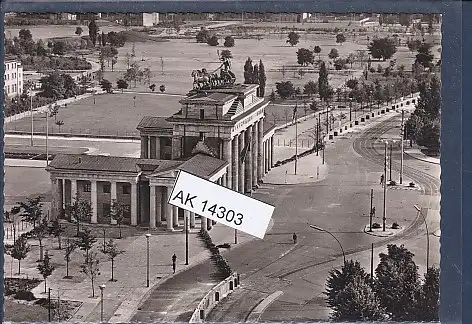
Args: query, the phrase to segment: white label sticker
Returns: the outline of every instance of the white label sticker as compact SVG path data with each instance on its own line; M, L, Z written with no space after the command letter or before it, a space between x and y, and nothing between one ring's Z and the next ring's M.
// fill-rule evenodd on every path
M244 232L259 238L263 239L273 213L275 207L219 185L207 180L183 171L180 171L171 194L169 198L168 203L207 218Z

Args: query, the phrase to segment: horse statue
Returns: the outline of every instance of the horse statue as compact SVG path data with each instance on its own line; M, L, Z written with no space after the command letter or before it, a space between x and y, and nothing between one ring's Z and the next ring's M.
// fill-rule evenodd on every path
M219 58L222 62L221 66L213 72L209 73L204 67L202 70L193 70L191 74L194 80L193 84L193 88L201 90L208 89L217 88L222 86L226 86L234 84L236 78L234 74L231 70L231 64L229 58ZM220 70L219 75L216 71Z

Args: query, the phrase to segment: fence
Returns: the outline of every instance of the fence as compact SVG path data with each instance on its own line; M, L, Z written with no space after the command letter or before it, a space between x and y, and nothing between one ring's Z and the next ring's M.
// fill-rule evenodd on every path
M228 295L234 291L240 284L240 279L238 274L235 271L234 273L214 287L210 290L200 302L193 314L189 322L190 323L202 323L213 308L223 299Z

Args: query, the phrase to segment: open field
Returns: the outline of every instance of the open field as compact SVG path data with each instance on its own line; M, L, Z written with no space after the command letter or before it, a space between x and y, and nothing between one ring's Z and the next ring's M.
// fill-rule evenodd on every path
M68 105L67 109L61 108L56 120L64 120L64 125L59 128L51 119L49 124L51 133L62 133L127 136L139 134L135 128L143 116L168 116L180 109L179 99L191 89L193 81L191 74L192 70L205 68L210 72L217 69L220 65L217 52L227 48L221 45L214 47L199 43L192 39L173 39L166 42L148 42L126 43L119 51L118 61L112 73L107 66L104 76L116 86L116 82L127 69L126 55L132 53L133 46L137 54L134 59L142 69L148 67L152 70L151 82L158 87L162 84L167 88L164 94L150 92L148 85L131 82L129 92L96 96L94 106L92 97ZM335 34L302 33L299 44L292 47L286 43L286 32L279 34L266 34L263 39L236 38L235 47L229 48L233 54L232 69L239 83L244 82L243 67L247 58L251 57L254 63L262 59L267 74L266 97L275 87L275 83L282 80L288 80L301 89L310 80L318 81L318 69L311 66L302 68L306 73L301 77L298 72L302 67L297 64L296 51L300 48L312 48L316 45L321 47L320 59L329 62L328 54L331 48L336 48L341 57L347 57L349 53L367 49L367 37L365 33L361 35L346 33L347 41L341 44L335 42ZM329 83L335 89L351 77L360 77L363 67L357 61L350 70L335 71L332 67L329 71ZM74 35L75 26L42 26L31 28L34 37L41 36L52 37L61 34ZM403 46L398 48L393 58L397 60L397 66L405 65L406 70L410 70L416 55ZM31 131L30 121L28 117L8 124L5 130L16 131ZM285 118L287 107L277 106L270 108L270 114L281 120ZM45 133L46 125L45 116L35 116L35 130ZM328 24L316 23L295 24L297 28L328 27ZM344 28L348 21L341 21L334 24L329 24L331 28ZM272 23L250 24L246 27L273 27ZM388 60L384 62L373 61L372 65L375 69L379 64L385 67L389 64ZM100 28L107 33L107 29L120 31L121 26L111 27L104 26ZM436 61L440 56L437 44L432 50ZM231 25L228 31L218 30L219 35L224 36L236 27ZM88 59L99 62L96 54ZM376 32L371 31L367 33L371 39ZM8 28L13 33L20 29ZM294 23L286 23L278 26L291 25Z

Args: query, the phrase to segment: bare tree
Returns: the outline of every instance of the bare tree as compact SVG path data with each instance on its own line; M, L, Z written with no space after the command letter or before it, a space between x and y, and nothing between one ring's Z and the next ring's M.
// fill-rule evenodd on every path
M114 264L115 258L124 252L123 250L119 250L116 243L115 243L113 239L110 239L106 244L104 248L103 253L106 254L111 262L111 277L110 281L116 281L116 279L114 279Z
M95 280L99 274L99 261L96 252L91 252L88 254L84 254L85 259L83 264L80 266L81 270L81 272L87 276L91 281L92 289L92 297L95 297L95 289L94 291L95 285L94 287Z

